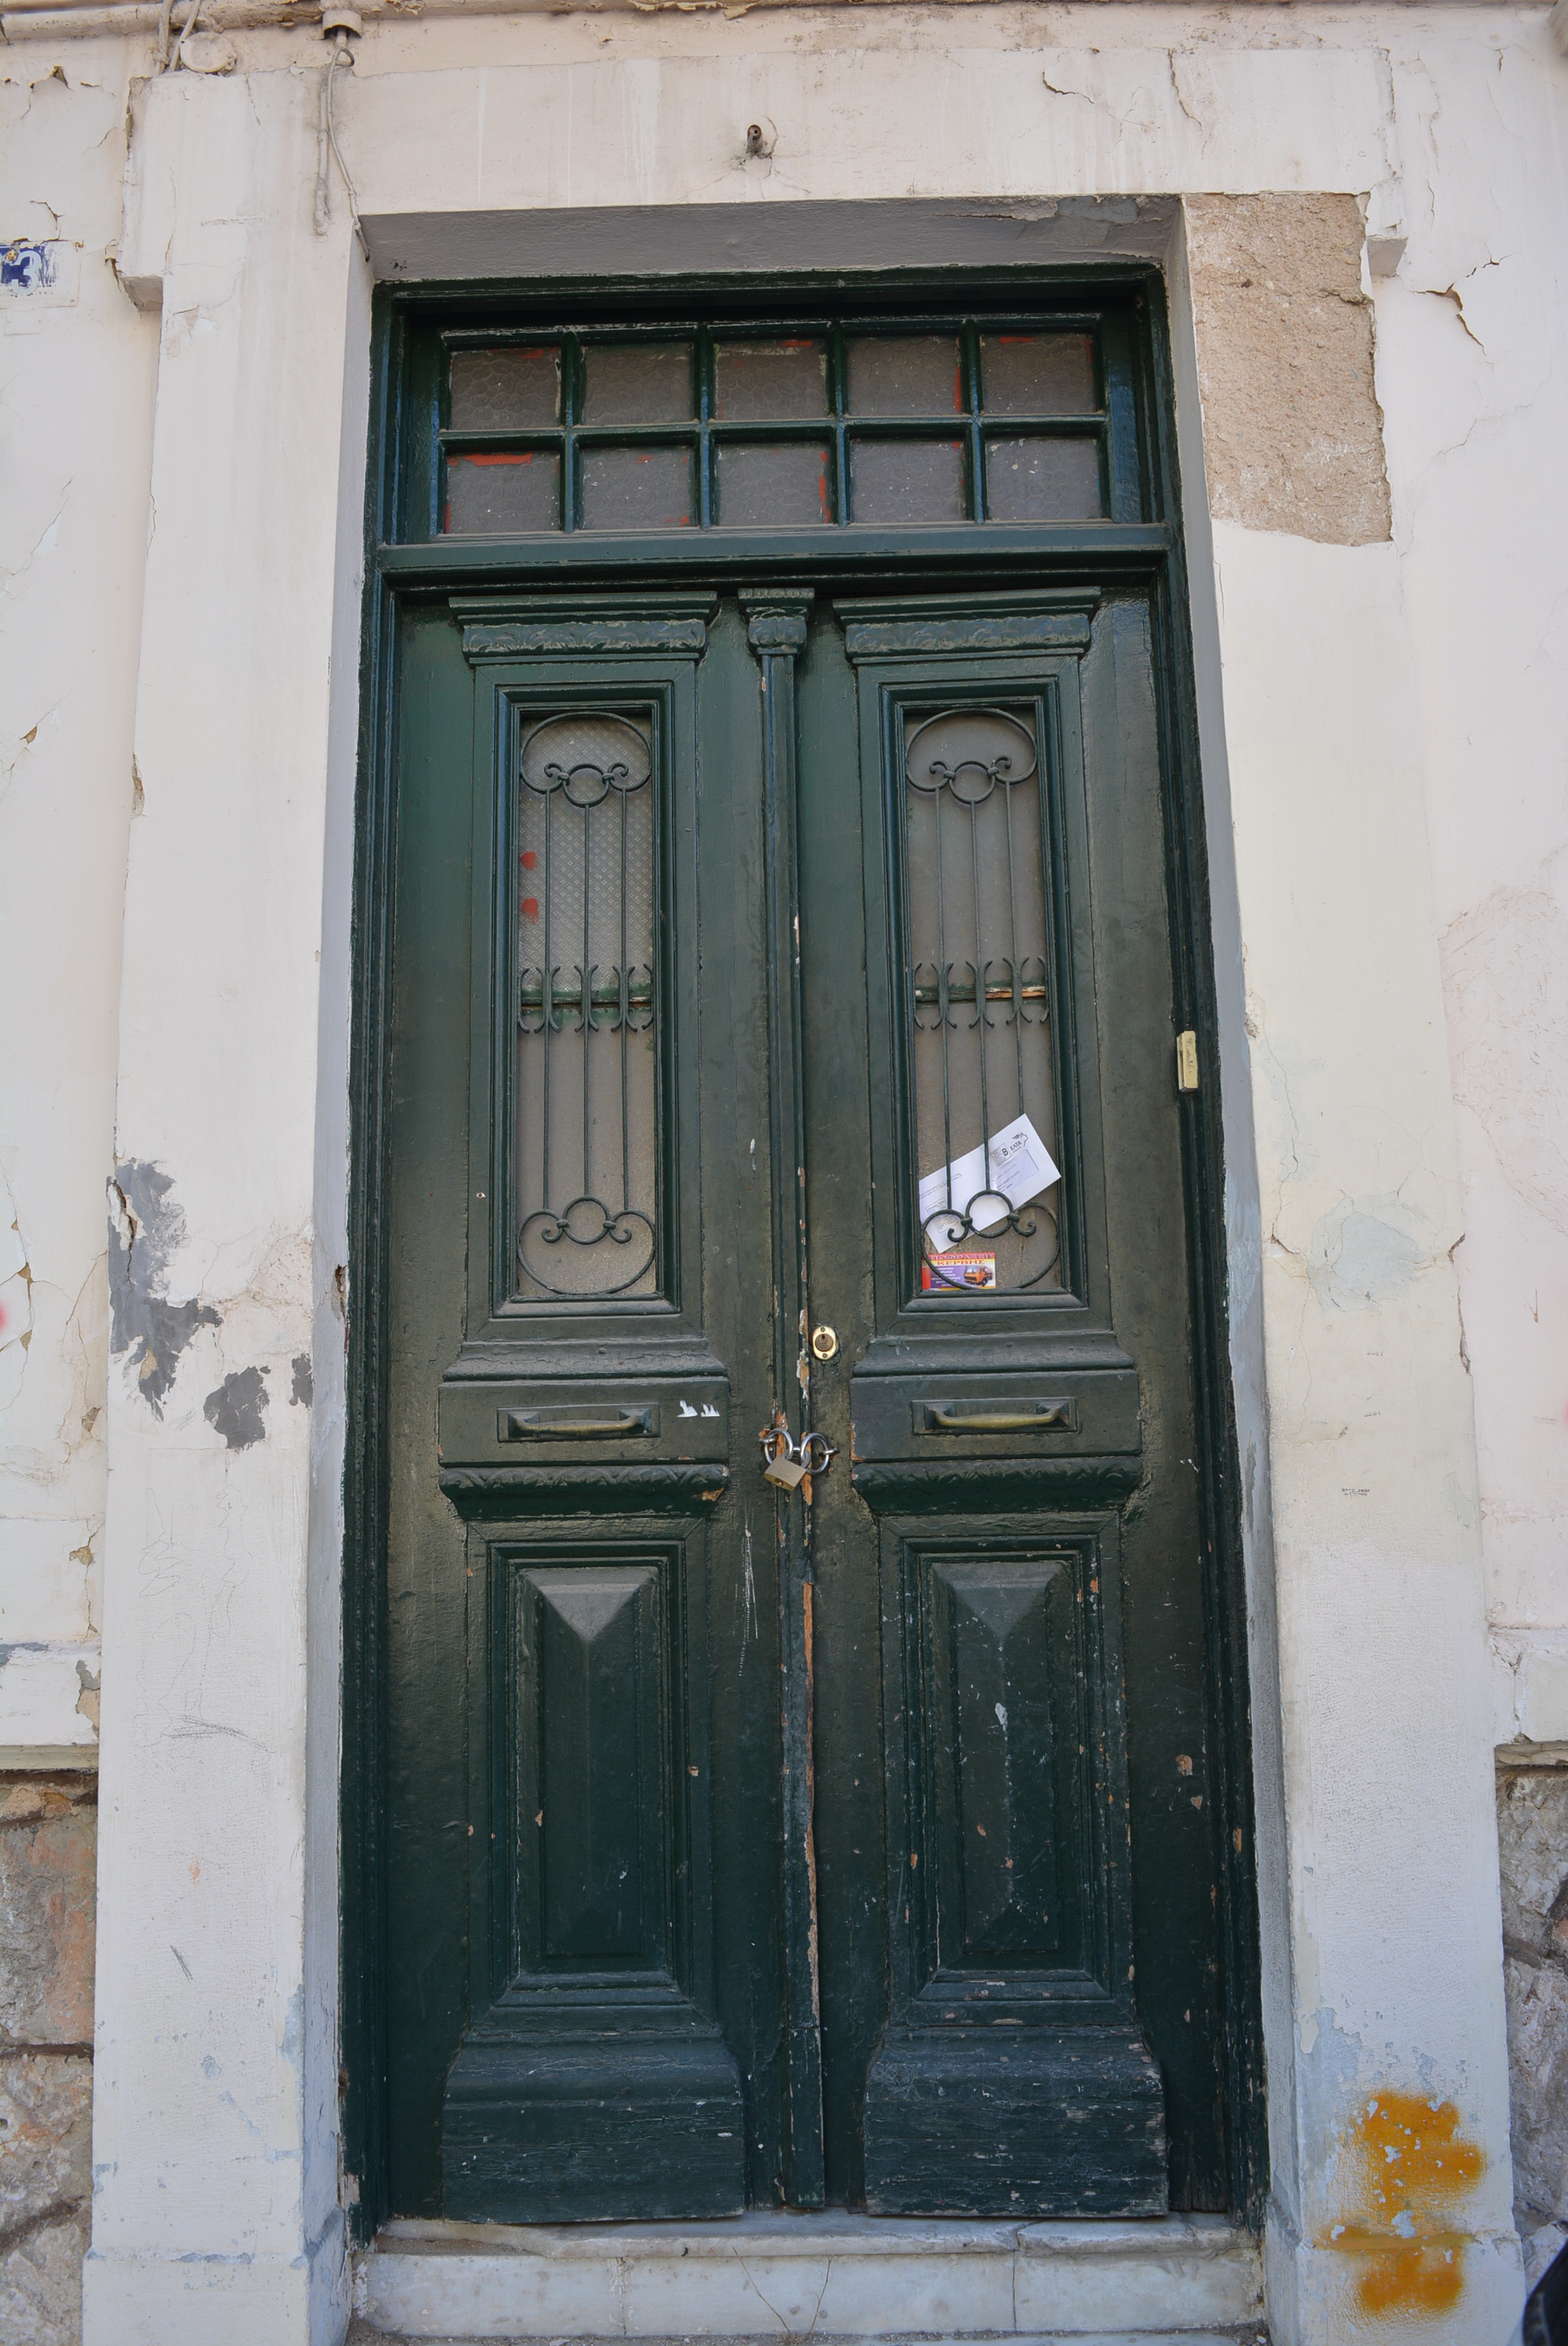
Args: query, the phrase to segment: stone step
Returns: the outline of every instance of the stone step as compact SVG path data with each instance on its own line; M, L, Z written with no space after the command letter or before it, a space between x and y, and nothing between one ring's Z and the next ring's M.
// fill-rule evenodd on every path
M446 2341L456 2346L494 2340L702 2341L811 2338L814 2346L853 2341L1006 2341L1006 2345L1195 2346L1205 2338L1262 2339L1261 2262L1257 2240L1224 2218L1176 2216L1142 2220L1023 2222L871 2218L836 2209L815 2217L757 2212L722 2223L511 2227L397 2220L355 2262L355 2314L362 2340Z
M945 2338L923 2332L886 2341L886 2346L1269 2346L1268 2333L1263 2326L1250 2323L1240 2328L1192 2330L1054 2331L1024 2337L1008 2333L1004 2340L963 2334ZM375 2328L357 2318L351 2322L345 2346L498 2346L496 2336L454 2338L445 2335L394 2333ZM641 2341L641 2346L751 2346L748 2341L702 2336ZM809 2346L858 2346L858 2341L812 2332ZM617 2346L615 2339L573 2341L573 2346ZM789 2346L800 2346L800 2341L791 2340Z

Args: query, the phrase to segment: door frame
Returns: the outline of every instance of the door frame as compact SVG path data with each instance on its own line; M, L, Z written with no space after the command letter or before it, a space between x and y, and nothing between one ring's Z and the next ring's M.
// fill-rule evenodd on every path
M383 1211L395 813L396 629L401 602L467 589L616 581L613 551L568 537L523 561L500 540L452 539L390 546L382 541L407 419L397 403L409 324L482 302L516 311L596 302L606 314L759 301L755 271L674 276L640 285L607 276L377 290L373 303L355 825L350 1095L349 1267L341 1803L341 2077L343 2171L358 2185L349 2220L355 2241L368 2244L389 2212L385 2086L383 1560L385 1537L384 1319L387 1271ZM856 271L855 295L895 294L901 310L956 307L971 295L1074 291L1089 301L1118 297L1135 321L1151 507L1166 520L1114 525L998 526L965 566L971 581L1013 585L1135 579L1150 592L1173 955L1172 999L1179 1026L1196 1030L1205 1081L1182 1097L1181 1138L1203 1499L1216 1855L1221 1890L1228 2198L1232 2214L1261 2231L1268 2188L1258 1917L1239 1460L1229 1351L1219 1056L1194 663L1183 532L1166 275L1153 262L1108 260L1093 268ZM950 588L955 582L950 534L857 527L760 559L749 537L724 545L706 530L637 555L639 585L787 578L917 587L939 561ZM848 291L846 275L789 270L769 280L793 297Z

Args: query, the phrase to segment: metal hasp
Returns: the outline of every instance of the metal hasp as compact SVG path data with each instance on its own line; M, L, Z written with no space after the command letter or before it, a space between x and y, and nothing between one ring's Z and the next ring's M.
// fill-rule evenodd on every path
M838 1449L821 1432L805 1431L797 1442L792 1441L782 1421L760 1430L758 1437L762 1453L764 1479L777 1487L790 1492L800 1489L807 1504L811 1504L811 1476L826 1474Z

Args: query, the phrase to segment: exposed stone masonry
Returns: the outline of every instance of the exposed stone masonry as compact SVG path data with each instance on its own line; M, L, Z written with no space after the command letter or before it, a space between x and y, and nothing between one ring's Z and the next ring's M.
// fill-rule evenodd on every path
M97 1777L76 1772L41 1776L0 1773L0 2337L36 2346L75 2346L81 2334L81 2260L87 2244L91 2186L91 2104L97 1817Z
M1391 514L1374 374L1373 310L1361 280L1362 219L1359 200L1346 194L1268 193L1188 197L1186 209L1210 505L1215 517L1323 542L1360 546L1389 538Z
M1500 1753L1499 1826L1509 2044L1516 2226L1525 2245L1527 2276L1532 2283L1568 2239L1568 1765L1512 1764L1513 1753Z

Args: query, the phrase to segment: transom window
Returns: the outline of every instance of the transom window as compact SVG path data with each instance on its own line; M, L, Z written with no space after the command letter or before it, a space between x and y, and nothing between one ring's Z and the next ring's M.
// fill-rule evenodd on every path
M1100 519L1111 511L1110 413L1096 319L972 316L911 325L889 320L704 328L672 325L547 332L477 330L443 336L436 528L449 536L729 528L1064 522Z

